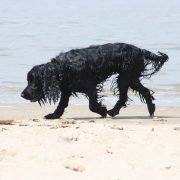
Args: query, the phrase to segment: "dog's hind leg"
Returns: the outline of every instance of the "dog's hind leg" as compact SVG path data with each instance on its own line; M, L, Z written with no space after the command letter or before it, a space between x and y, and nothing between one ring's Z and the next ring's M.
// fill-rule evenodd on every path
M107 110L105 106L101 104L103 103L99 102L98 101L98 95L96 89L96 88L92 89L87 93L87 94L89 98L89 108L91 111L99 114L104 118L107 116Z
M150 92L150 90L142 85L139 79L138 79L135 81L130 85L131 89L135 90L135 91L139 92L139 95L141 99L141 101L144 101L145 100L147 105L150 116L154 116L155 108L155 104L151 102L153 101L151 100L154 100L154 98Z
M44 118L47 119L57 119L61 117L64 112L65 109L68 105L69 100L71 93L66 93L68 92L64 93L62 92L60 101L58 106L54 112L55 113L51 113L45 116Z
M130 77L129 79L127 75L127 77L125 76L118 76L117 81L117 85L119 92L119 99L115 105L113 109L112 109L107 112L110 116L114 117L115 115L119 114L119 112L122 107L126 107L126 103L128 99L127 92L128 92L128 88L130 83L129 84Z

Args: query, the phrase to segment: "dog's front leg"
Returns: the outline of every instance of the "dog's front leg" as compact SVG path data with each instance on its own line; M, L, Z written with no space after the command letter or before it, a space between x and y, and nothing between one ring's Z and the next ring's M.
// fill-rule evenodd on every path
M65 109L68 105L69 100L71 93L66 93L68 92L64 93L62 92L60 101L58 106L54 112L54 113L49 114L44 117L46 119L59 119L62 115L63 114Z

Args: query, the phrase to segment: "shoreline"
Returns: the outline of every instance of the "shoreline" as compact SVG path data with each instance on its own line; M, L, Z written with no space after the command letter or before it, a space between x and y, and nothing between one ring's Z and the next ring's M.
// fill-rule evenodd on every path
M168 107L171 106L176 107L176 106L180 107L180 99L179 84L176 84L177 88L173 90L171 90L168 88L163 87L158 89L154 88L148 88L154 92L155 101L153 102L158 106L164 106L164 105ZM2 97L0 102L0 106L6 106L20 104L29 104L31 103L27 101L20 97L20 91L19 94L12 97L10 96L12 95L7 94ZM112 91L106 88L100 93L104 96L102 100L105 105L113 106L118 99L117 95L114 95ZM80 106L88 105L88 101L87 99L83 94L79 93L78 95L78 99L77 97L72 97L71 96L69 105L82 105ZM129 99L128 103L134 105L132 106L140 105L144 105L140 100L139 96L132 91L130 89L128 93ZM168 87L169 85L165 86Z

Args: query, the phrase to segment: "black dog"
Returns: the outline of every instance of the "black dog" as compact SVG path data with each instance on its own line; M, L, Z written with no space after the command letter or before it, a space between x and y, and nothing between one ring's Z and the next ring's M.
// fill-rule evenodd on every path
M89 106L90 110L99 114L103 117L106 117L108 113L111 117L117 115L122 107L126 107L126 103L128 99L127 93L129 88L139 93L141 100L147 103L150 116L153 116L155 111L155 106L152 102L154 99L150 90L143 86L140 81L141 78L149 77L159 71L163 64L168 60L168 56L166 54L159 52L159 56L153 53L144 49L141 49L135 46L123 43L115 43L113 44L108 44L96 46L91 46L87 48L71 50L65 53L60 53L57 57L52 59L51 62L33 67L30 71L27 76L28 85L22 93L21 96L26 99L32 102L38 101L40 104L53 101L55 103L60 99L57 109L51 114L45 116L46 119L53 119L60 118L68 105L69 97L72 95L76 95L77 92L84 93L89 99ZM114 92L118 92L119 98L113 109L107 111L106 107L100 102L101 96L97 94L102 91L103 86L103 82L113 74L118 74L115 85L116 85Z

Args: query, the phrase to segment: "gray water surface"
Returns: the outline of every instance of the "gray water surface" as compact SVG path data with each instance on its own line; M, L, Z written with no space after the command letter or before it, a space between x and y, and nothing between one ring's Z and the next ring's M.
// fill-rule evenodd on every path
M7 0L0 2L0 103L17 103L26 102L20 96L21 92L26 85L26 76L28 71L35 65L48 62L51 58L56 56L60 52L69 50L75 48L85 47L91 45L113 42L123 42L130 43L154 52L161 51L167 53L170 58L159 73L155 75L149 80L142 82L148 87L154 90L157 101L156 102L163 105L180 105L180 70L180 0L151 0L147 1L141 0L74 0L33 0L29 1L19 0ZM79 99L78 102L84 103L84 100Z

